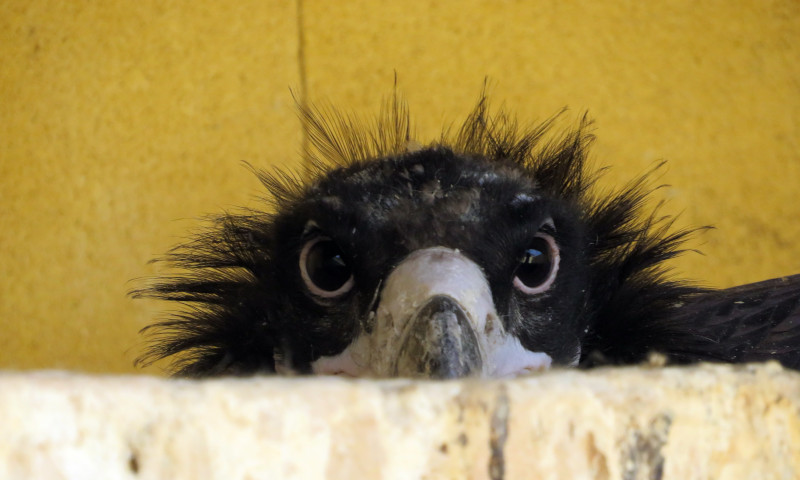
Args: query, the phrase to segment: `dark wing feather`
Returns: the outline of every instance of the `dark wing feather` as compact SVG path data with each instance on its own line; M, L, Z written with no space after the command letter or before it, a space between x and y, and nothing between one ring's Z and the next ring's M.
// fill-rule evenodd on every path
M582 362L584 366L603 364L637 363L644 360L649 352L664 353L672 363L690 363L702 361L739 363L778 360L786 367L800 370L800 274L721 290L701 290L683 295L673 304L665 307L661 312L636 319L602 322L596 326L587 343L590 348Z
M794 275L726 289L704 293L688 299L674 310L667 323L667 327L684 337L686 342L664 346L665 353L677 361L690 361L703 360L733 362L765 361L771 359L779 360L784 366L795 369L800 368L800 275Z

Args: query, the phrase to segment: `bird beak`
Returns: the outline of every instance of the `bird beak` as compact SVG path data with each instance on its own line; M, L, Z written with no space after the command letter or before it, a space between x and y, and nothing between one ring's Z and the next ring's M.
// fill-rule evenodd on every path
M469 376L482 372L483 359L479 342L468 315L457 301L446 295L433 295L412 315L407 329L401 339L395 366L393 370L396 375L402 377L419 377L445 379Z
M550 367L551 359L546 353L529 351L522 347L518 338L506 331L496 312L490 287L480 267L457 250L434 246L413 252L396 266L386 278L370 326L343 352L336 356L320 358L312 364L313 372L351 376L445 378L478 377L511 377Z

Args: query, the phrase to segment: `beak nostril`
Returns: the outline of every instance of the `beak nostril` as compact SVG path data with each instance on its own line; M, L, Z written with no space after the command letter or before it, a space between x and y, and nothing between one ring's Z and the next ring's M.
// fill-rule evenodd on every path
M484 333L487 337L491 335L495 328L495 321L496 317L492 314L488 313L485 318Z

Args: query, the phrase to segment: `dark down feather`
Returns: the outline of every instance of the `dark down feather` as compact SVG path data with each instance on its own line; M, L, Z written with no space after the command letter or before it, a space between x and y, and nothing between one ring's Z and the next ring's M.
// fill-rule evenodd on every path
M275 372L277 364L288 365L291 372L306 373L317 358L338 355L361 334L369 333L387 275L413 251L440 245L456 250L478 264L486 277L499 319L527 350L546 352L556 365L638 364L655 351L680 364L698 361L742 362L775 359L792 368L800 368L800 275L717 292L670 278L664 262L684 252L684 242L695 230L673 230L670 218L642 210L652 189L645 174L612 194L597 196L592 187L598 175L586 166L586 150L592 139L586 118L573 131L552 135L553 118L535 127L521 127L506 113L489 114L484 96L458 130L426 146L415 144L406 105L394 98L369 127L332 109L300 109L312 146L304 153L309 167L303 174L256 171L270 196L264 210L247 210L215 216L204 231L162 258L178 272L131 293L136 297L152 297L179 303L182 308L167 319L144 329L150 348L136 363L143 365L170 356L175 374L186 376L236 375ZM351 290L336 299L322 299L307 290L297 264L303 246L315 238L332 239L355 282ZM511 285L520 257L531 237L543 231L554 236L561 262L554 285L542 295L523 295Z

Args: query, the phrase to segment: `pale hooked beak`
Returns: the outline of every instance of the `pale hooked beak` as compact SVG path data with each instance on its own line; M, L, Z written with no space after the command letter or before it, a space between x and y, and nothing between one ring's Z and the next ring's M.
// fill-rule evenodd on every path
M474 375L482 371L483 359L479 341L467 314L458 302L446 295L434 295L412 316L405 334L401 338L395 366L392 370L395 375L401 377L456 378Z
M518 338L506 331L496 312L489 285L480 267L457 250L440 247L434 247L415 251L403 260L386 278L374 316L374 323L369 333L364 332L339 355L320 358L311 365L315 373L351 376L394 377L416 377L440 379L468 377L512 377L549 368L552 360L550 356L542 352L532 352L522 347Z

